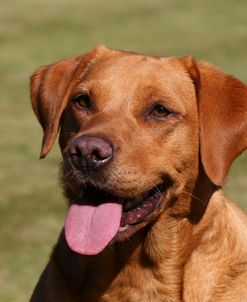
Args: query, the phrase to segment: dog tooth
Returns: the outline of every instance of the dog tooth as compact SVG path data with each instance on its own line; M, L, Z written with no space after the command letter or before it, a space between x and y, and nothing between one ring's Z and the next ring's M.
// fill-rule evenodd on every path
M119 228L119 232L123 232L127 230L128 226L126 225L124 226Z

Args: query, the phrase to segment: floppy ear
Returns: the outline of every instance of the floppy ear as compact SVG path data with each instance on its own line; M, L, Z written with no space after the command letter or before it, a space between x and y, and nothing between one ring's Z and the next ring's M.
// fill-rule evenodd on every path
M55 64L42 67L37 70L31 77L31 82L30 86L31 94L31 98L33 109L43 129L44 133L40 158L45 157L50 150L56 138L59 128L61 115L65 108L67 103L67 97L66 92L67 92L74 74L80 62L80 57L76 57L68 60L59 62Z
M191 57L181 59L196 86L199 112L200 132L200 150L202 163L206 173L213 183L220 186L224 184L228 171L233 160L242 152L247 148L247 86L240 81L230 75L223 73L207 63L203 62L196 63Z
M90 52L82 56L75 57L54 64L41 67L31 76L31 81L30 86L32 106L35 113L43 129L44 133L40 158L44 158L50 150L56 138L60 125L60 120L63 112L67 104L70 90L84 71L95 62L96 58L107 49L103 45L99 45Z

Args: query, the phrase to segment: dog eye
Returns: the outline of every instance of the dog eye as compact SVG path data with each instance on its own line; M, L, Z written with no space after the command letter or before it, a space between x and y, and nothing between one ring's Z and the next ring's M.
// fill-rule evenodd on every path
M91 100L89 95L85 94L83 95L81 95L76 97L72 99L72 103L81 109L82 109L86 110L91 108Z
M149 115L152 117L160 119L165 118L171 113L167 108L159 104L156 104L152 109Z

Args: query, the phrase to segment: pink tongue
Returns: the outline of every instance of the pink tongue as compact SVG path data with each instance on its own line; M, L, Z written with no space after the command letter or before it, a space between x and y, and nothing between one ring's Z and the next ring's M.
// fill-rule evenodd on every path
M71 249L76 252L81 254L88 255L94 255L100 253L114 237L118 231L120 224L121 217L122 213L122 205L117 203L103 203L97 206L89 205L84 205L72 204L69 209L65 222L65 237L68 244Z

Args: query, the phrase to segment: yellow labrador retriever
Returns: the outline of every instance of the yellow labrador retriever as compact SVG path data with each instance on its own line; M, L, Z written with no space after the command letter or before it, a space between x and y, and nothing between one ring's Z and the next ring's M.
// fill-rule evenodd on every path
M173 57L156 57L110 49L100 46L86 54L40 68L31 77L31 94L33 109L44 130L41 158L45 157L51 148L60 129L59 141L63 158L61 176L63 188L68 201L68 213L57 244L31 298L32 302L80 302L84 301L119 302L179 302L209 302L247 301L247 218L237 207L225 198L221 189L233 160L247 147L247 86L231 76L224 73L207 63L194 61L192 57L177 58Z

